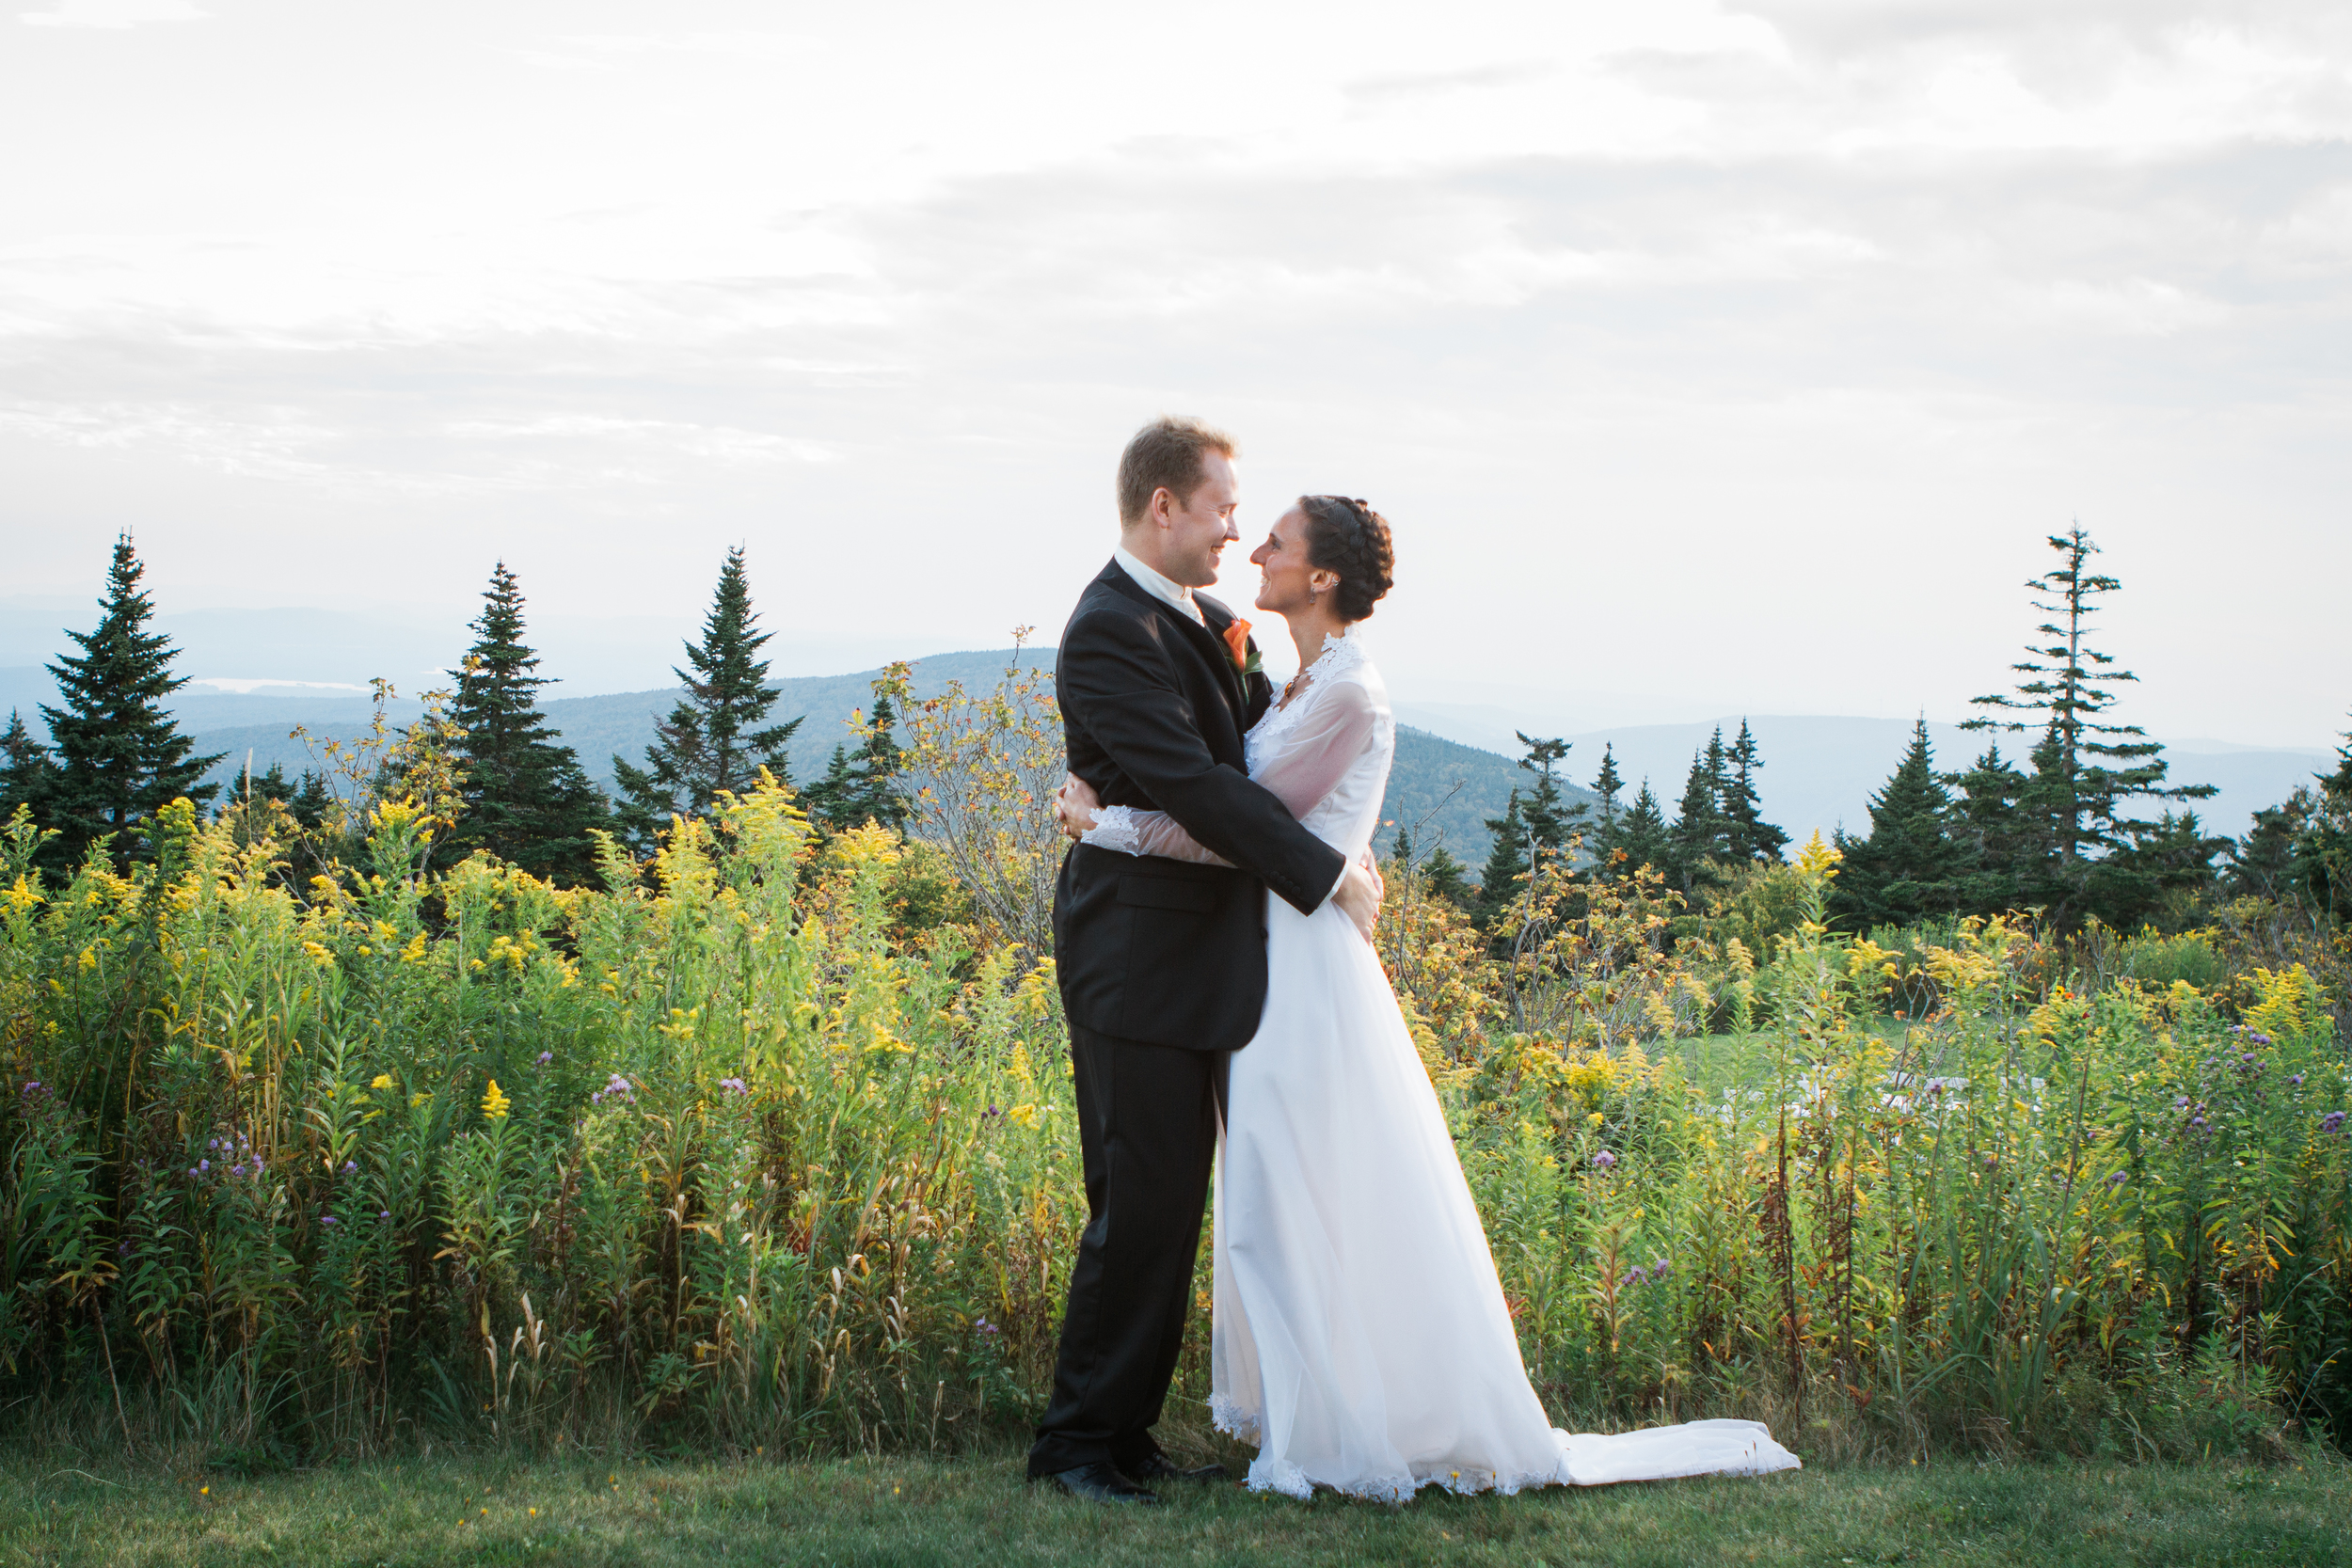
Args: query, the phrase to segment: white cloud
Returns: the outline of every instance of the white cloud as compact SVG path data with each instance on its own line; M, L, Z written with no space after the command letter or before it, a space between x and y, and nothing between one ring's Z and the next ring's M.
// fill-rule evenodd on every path
M26 25L121 30L148 23L204 20L210 15L186 0L60 0L55 10L19 13L19 21Z

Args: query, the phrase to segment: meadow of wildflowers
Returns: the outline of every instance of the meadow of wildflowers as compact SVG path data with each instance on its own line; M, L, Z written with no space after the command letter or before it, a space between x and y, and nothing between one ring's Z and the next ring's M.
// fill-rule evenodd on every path
M156 824L153 862L41 885L23 820L0 839L0 1376L21 1401L146 1448L361 1452L417 1442L804 1451L952 1447L1025 1422L1043 1396L1066 1264L1085 1215L1057 995L1021 901L1050 842L1006 832L1035 789L1011 774L961 802L976 839L947 855L876 828L820 835L772 782L675 826L648 866L608 855L603 886L563 891L483 857L433 869L434 816L405 800L380 800L328 855L281 816L202 822L183 803ZM1760 962L1743 942L1694 936L1653 881L1594 885L1554 866L1526 889L1507 955L1401 874L1380 936L1484 1212L1531 1372L1564 1421L1584 1425L1740 1412L1770 1416L1799 1448L1898 1454L1950 1443L2137 1454L2250 1448L2351 1412L2346 1065L2325 998L2301 968L2251 971L2232 990L2075 976L2021 925L1967 922L1903 954L1823 928L1834 855L1815 845L1791 870L1803 920ZM936 896L939 863L995 865L996 885L961 904ZM1205 1394L1197 1348L1179 1393ZM913 923L909 905L978 915Z

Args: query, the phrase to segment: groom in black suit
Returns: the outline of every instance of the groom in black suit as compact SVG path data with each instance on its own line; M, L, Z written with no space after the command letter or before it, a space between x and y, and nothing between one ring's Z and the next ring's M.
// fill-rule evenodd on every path
M1073 1266L1051 1401L1028 1460L1028 1474L1096 1501L1156 1501L1140 1481L1183 1476L1152 1438L1182 1343L1229 1055L1256 1033L1266 989L1263 889L1308 913L1330 898L1368 933L1379 904L1378 878L1303 829L1276 797L1248 780L1242 738L1273 700L1244 620L1193 590L1216 582L1220 550L1237 538L1232 440L1196 420L1160 419L1136 435L1120 465L1120 547L1083 595L1060 641L1056 676L1070 769L1093 787L1104 804L1162 810L1231 866L1133 856L1080 843L1070 851L1057 882L1054 915L1058 979L1069 1022L1089 1219Z

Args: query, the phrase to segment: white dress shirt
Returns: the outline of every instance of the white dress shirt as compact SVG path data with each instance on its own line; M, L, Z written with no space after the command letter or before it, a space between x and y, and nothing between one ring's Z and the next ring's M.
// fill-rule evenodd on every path
M1190 589L1171 580L1140 560L1121 546L1115 548L1114 559L1134 580L1154 597L1175 609L1197 624L1205 626L1205 616L1193 600Z

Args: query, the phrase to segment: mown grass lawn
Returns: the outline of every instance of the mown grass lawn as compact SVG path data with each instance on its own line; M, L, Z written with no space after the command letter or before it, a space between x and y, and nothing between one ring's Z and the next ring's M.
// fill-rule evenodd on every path
M55 1454L0 1466L0 1563L116 1564L945 1564L1732 1563L2352 1564L2352 1468L2313 1456L2268 1467L1947 1463L1898 1469L1859 1466L1777 1476L1467 1499L1430 1494L1404 1510L1325 1498L1311 1505L1251 1496L1237 1486L1171 1488L1162 1510L1107 1512L1023 1488L1017 1455L771 1464L764 1461L600 1465L472 1458L389 1461L241 1480L215 1473L175 1477Z

